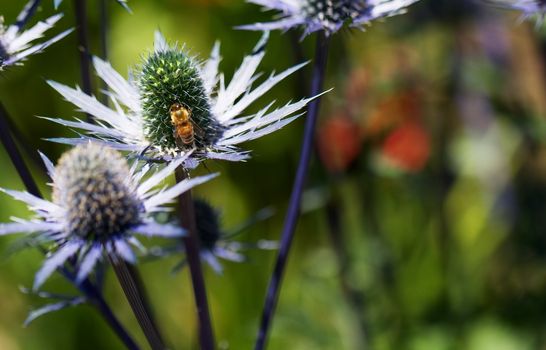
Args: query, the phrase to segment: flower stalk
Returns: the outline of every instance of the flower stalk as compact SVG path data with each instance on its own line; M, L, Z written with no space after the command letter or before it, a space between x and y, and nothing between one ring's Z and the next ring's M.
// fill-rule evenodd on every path
M90 53L88 35L88 27L87 12L86 8L87 4L86 0L74 0L74 7L77 26L78 47L80 63L80 70L82 85L82 89L84 93L90 96L92 95L91 74L90 61L91 57ZM87 113L87 119L91 122L92 117Z
M289 251L291 247L299 215L302 195L308 172L310 161L313 151L315 128L320 106L321 97L318 97L309 103L305 126L304 134L297 171L284 224L279 251L272 276L270 280L257 339L255 346L255 350L264 350L266 343L268 334L275 311L288 256ZM311 90L310 95L313 96L318 95L323 89L324 77L326 69L327 63L329 43L330 40L322 30L316 34L317 36L315 58L312 74Z
M29 169L25 163L21 155L18 150L10 131L8 114L1 102L0 103L0 139L19 175L29 193L39 197L41 196L39 189L33 179Z
M187 235L183 237L184 245L186 250L187 260L190 271L198 317L199 327L199 339L202 350L210 350L215 349L215 342L211 319L208 304L205 283L201 263L199 241L196 228L195 213L191 191L189 190L179 195L179 212L181 225L188 231ZM182 167L178 167L175 172L176 181L179 182L187 178L186 170Z
M100 55L103 60L108 60L108 43L109 45L108 38L109 21L108 10L108 6L107 2L110 0L100 0L99 3L100 27ZM108 94L102 94L101 102L108 107L109 101ZM108 85L104 82L102 82L101 87L102 91L108 91Z
M143 301L148 299L142 295L143 290L137 283L138 275L124 260L110 254L108 257L118 280L128 301L149 344L152 350L164 350L166 347L161 335L153 320L152 313L148 305Z

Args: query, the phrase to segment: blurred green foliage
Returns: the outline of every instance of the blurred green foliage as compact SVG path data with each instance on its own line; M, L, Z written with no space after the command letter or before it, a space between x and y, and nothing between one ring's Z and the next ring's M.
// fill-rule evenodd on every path
M410 9L409 14L374 24L365 31L345 31L334 37L326 86L336 88L325 97L318 135L318 155L313 163L302 215L284 283L269 349L312 349L505 350L546 349L546 158L544 118L546 114L546 38L529 23L517 24L516 17L496 10L436 0L422 1ZM120 73L137 68L152 47L153 31L160 28L170 41L184 43L198 58L205 59L216 40L222 41L222 69L229 78L261 34L231 30L235 26L269 18L258 7L233 0L131 0L132 15L110 0L109 59ZM222 171L222 176L195 191L221 210L224 228L234 227L262 208L273 205L278 213L271 219L257 224L241 235L240 240L278 239L296 165L303 119L276 133L245 145L254 155L248 163L208 162L203 172ZM74 34L39 55L31 57L22 67L12 67L0 75L0 98L21 134L20 145L31 150L25 155L44 191L48 191L40 165L34 162L36 148L55 160L67 147L46 142L43 138L74 135L74 133L35 116L66 117L81 115L44 83L47 78L72 86L80 81L76 38ZM21 326L29 310L42 302L19 292L18 285L29 286L43 258L36 251L28 250L1 259L0 288L0 349L114 349L122 346L94 310L85 305L42 317L25 329ZM252 349L275 253L249 250L247 264L225 263L225 275L217 276L208 268L206 275L212 313L220 349ZM175 349L197 349L195 314L188 270L173 276L169 272L178 259L139 265L166 337ZM273 33L261 71L283 70L296 62L293 46L296 35ZM141 343L145 341L112 273L108 274L105 294L116 312ZM306 94L303 77L293 76L261 101L298 99ZM3 148L0 152L2 165L1 188L23 188ZM92 51L100 54L98 0L88 2ZM29 215L21 204L2 199L0 203L0 220ZM25 1L4 1L0 10L8 23L13 20ZM55 30L75 26L71 1L64 1L60 9L66 15ZM47 290L74 292L58 275L46 284ZM45 0L35 20L53 14L53 5ZM312 57L313 39L303 42L303 57ZM17 237L1 239L0 248L7 250Z

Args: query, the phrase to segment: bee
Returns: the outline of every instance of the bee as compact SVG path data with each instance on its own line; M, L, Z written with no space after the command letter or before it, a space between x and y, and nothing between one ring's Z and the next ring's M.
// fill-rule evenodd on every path
M176 143L181 142L183 146L193 146L195 141L194 126L193 122L191 118L192 115L191 110L178 103L173 103L170 108L170 114L171 122L174 127L173 135L178 142Z

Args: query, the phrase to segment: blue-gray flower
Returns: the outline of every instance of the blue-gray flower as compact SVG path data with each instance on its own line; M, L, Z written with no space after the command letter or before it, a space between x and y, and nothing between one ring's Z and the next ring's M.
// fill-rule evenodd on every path
M317 31L323 31L328 35L335 33L345 24L355 27L360 27L376 19L383 18L403 13L407 7L419 0L300 0L247 0L248 2L263 6L266 10L275 10L280 12L279 18L271 22L246 25L237 28L241 29L265 31L279 29L284 31L298 27L302 28L305 36Z
M52 181L53 192L52 201L44 200L26 192L2 190L15 199L25 202L36 215L36 219L28 220L13 218L14 223L0 224L0 235L23 232L38 234L40 240L53 243L52 249L42 267L35 276L33 289L37 290L56 269L64 264L67 259L75 257L78 270L76 281L82 282L93 269L97 262L105 254L133 263L137 260L131 246L143 247L134 235L154 237L176 237L184 235L184 230L177 225L158 224L151 218L154 213L168 211L165 205L173 200L182 193L216 176L216 174L184 180L173 186L157 188L163 180L173 172L185 159L180 158L145 179L151 169L146 165L138 171L136 163L130 168L125 160L118 152L103 145L89 142L77 146L63 155L55 168L46 157L42 156Z
M219 43L215 45L209 60L202 63L189 56L177 46L168 45L162 35L157 31L154 51L146 61L137 81L133 79L126 80L112 68L110 64L97 58L92 60L98 76L108 84L113 107L109 107L83 92L52 81L48 83L67 100L95 118L95 124L84 121L69 121L62 119L49 119L63 125L84 130L88 133L79 138L64 138L52 140L75 145L92 139L119 150L129 151L138 155L148 154L155 158L168 161L193 152L184 165L189 169L203 159L220 159L240 162L248 158L248 153L238 148L238 144L264 136L281 128L301 116L306 105L317 96L288 103L281 107L272 110L273 101L256 113L248 115L243 114L248 107L284 79L303 67L305 63L297 65L278 74L273 74L257 84L260 75L256 71L265 54L265 45L269 34L264 34L252 53L244 58L240 68L233 74L230 82L226 84L224 74L219 71L220 56ZM180 113L181 123L185 121L193 126L194 134L186 134L176 125L173 113Z

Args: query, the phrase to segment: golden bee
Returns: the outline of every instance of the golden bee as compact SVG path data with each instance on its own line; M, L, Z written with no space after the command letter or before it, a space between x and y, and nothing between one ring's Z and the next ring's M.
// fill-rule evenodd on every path
M170 112L171 122L174 127L173 134L178 143L180 141L184 146L194 145L195 138L194 135L194 126L191 117L192 115L191 110L178 103L173 103L170 108Z

